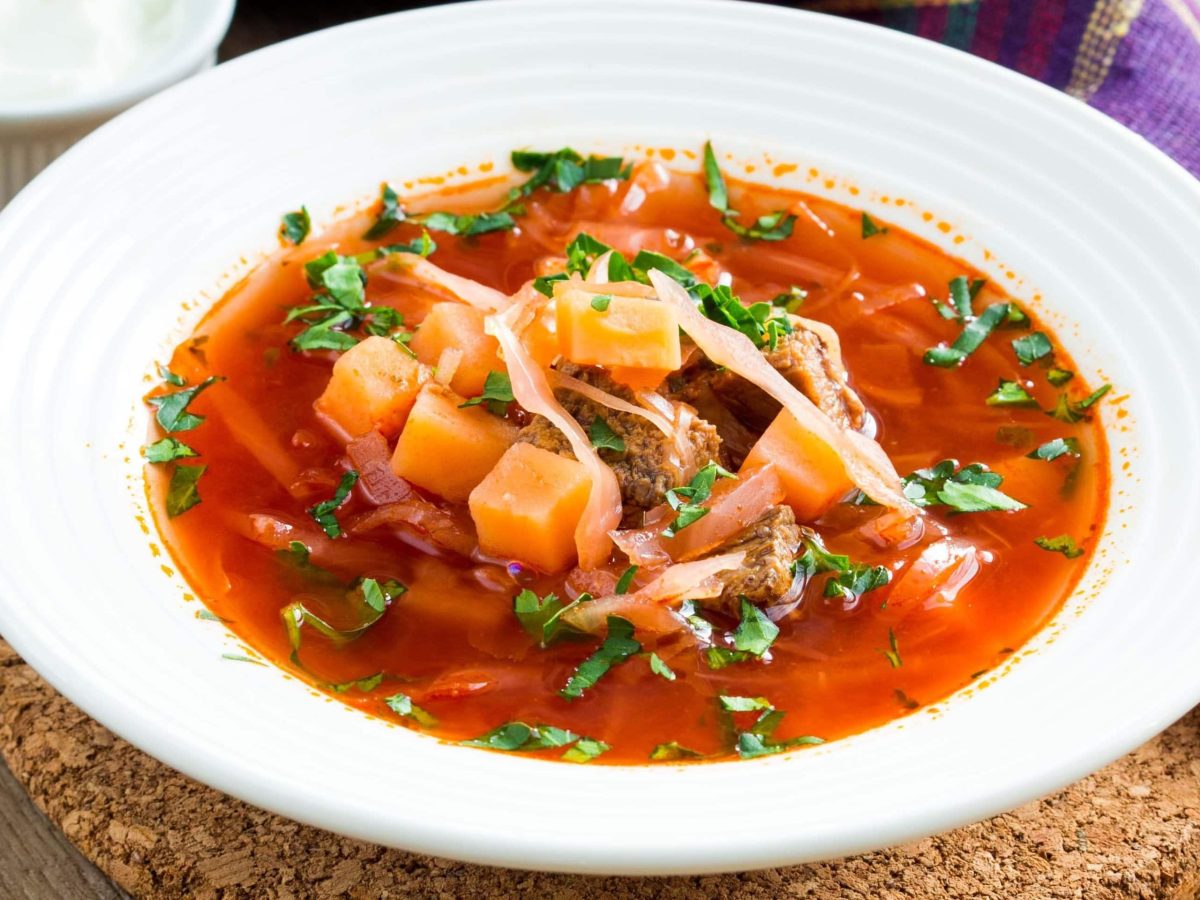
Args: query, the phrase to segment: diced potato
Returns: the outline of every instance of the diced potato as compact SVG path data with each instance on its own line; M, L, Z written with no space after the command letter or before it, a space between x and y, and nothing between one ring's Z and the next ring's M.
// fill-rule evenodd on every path
M673 371L682 365L677 313L674 308L654 298L613 295L604 310L595 309L592 304L596 293L570 287L557 294L557 328L560 350L567 359L583 365Z
M462 352L462 358L451 381L451 387L457 392L466 396L475 396L482 392L487 375L493 371L506 371L498 355L499 345L495 338L485 333L483 324L485 315L481 310L456 302L442 302L435 304L417 329L410 343L412 349L423 363L434 367L446 348L455 348Z
M786 490L785 500L793 509L799 521L811 521L818 517L850 490L853 486L840 458L834 450L800 425L788 411L783 409L751 449L740 470L744 472L773 462Z
M334 364L332 377L324 392L314 403L315 410L329 417L352 437L377 429L387 436L395 435L402 428L427 373L416 359L390 339L372 335L346 351Z
M427 384L418 395L399 438L391 460L392 469L399 476L448 500L463 502L492 469L516 439L518 427L478 406L460 408L464 398L439 385Z
M494 468L470 494L469 508L477 529L480 547L487 554L501 558L518 560L546 572L558 572L569 568L576 560L575 532L590 494L591 482L584 465L577 461L525 443L516 443L510 447Z

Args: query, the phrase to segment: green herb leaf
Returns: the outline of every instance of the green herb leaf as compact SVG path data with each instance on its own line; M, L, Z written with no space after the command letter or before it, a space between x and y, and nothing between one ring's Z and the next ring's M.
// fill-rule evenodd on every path
M530 636L539 641L540 646L546 647L561 635L562 629L569 628L561 620L562 613L581 602L589 602L591 596L583 593L576 601L565 605L556 594L550 593L541 598L530 589L524 589L514 597L513 606L514 614L521 625Z
M446 212L434 212L415 219L428 229L459 236L468 237L499 231L512 230L516 224L512 214L508 211L463 215Z
M654 761L674 761L684 759L693 759L702 758L702 754L696 751L681 745L676 741L658 744L650 753L649 758Z
M374 578L363 578L359 586L365 604L378 613L383 613L389 604L407 591L407 586L395 580L387 580L382 585Z
M398 693L388 697L384 701L390 709L402 718L411 718L423 727L429 728L437 725L437 719L430 713L414 703L410 697L403 693Z
M174 438L167 437L146 445L143 449L144 456L148 463L159 464L173 461L179 459L197 457L197 453L194 449Z
M722 214L722 223L730 230L741 237L749 240L780 241L790 236L794 227L796 216L783 209L760 217L751 225L743 225L738 220L738 212L729 206L727 186L716 160L715 154L710 141L705 143L704 150L703 167L710 205Z
M744 732L738 735L737 750L740 758L745 759L760 757L779 753L796 746L815 745L824 743L824 739L815 736L805 735L779 742L770 742L765 738L752 732Z
M595 295L590 302L591 308L599 312L606 312L610 305L613 298L609 295Z
M904 494L916 505L922 507L943 504L958 512L970 512L1025 509L1025 505L997 490L1003 481L1002 476L986 469L982 464L976 463L957 469L955 460L943 460L935 466L917 470L902 480Z
M898 643L894 630L895 629L889 628L888 633L888 650L879 651L886 657L892 668L898 668L902 667L902 661L899 650Z
M165 366L159 364L158 372L163 381L172 386L181 387L186 384L185 378L173 372Z
M1054 350L1048 338L1043 332L1033 332L1027 335L1014 339L1011 344L1021 365L1026 366L1051 354Z
M1056 367L1052 367L1046 371L1046 379L1052 386L1061 387L1073 379L1075 374L1073 371L1064 368Z
M613 666L627 661L630 656L641 651L641 645L633 639L634 627L631 622L619 616L607 616L608 634L601 646L590 656L582 662L559 693L567 700L580 698L586 690L594 686L599 679Z
M749 602L743 596L740 600L741 621L733 633L733 642L736 650L750 653L757 657L762 657L771 646L779 633L779 627L768 618L763 611Z
M888 226L878 226L871 217L865 211L861 215L861 236L864 240L874 236L888 233Z
M568 280L569 276L565 272L557 274L545 276L540 276L534 279L534 288L545 296L550 297L554 296L553 285L557 282Z
M1035 539L1034 543L1041 548L1048 551L1061 553L1068 559L1073 559L1081 556L1084 551L1077 544L1072 536L1064 534L1052 538L1043 536Z
M477 738L459 742L463 745L510 752L523 752L568 746L578 740L579 736L568 730L542 724L531 726L521 722L510 722L496 728Z
M966 484L948 480L937 495L940 502L959 512L1006 511L1016 511L1025 509L1026 505L1002 493L994 488L979 484Z
M324 686L333 693L342 694L351 691L358 691L366 693L375 690L383 680L385 673L379 672L372 675L344 682L328 683Z
M1008 315L1009 306L1005 303L997 303L987 307L982 314L967 323L960 334L950 346L940 346L928 349L924 356L924 363L946 368L950 368L960 365L967 357L981 346L983 342Z
M652 251L642 250L635 257L631 265L633 271L638 275L637 280L648 283L648 277L646 273L653 269L657 269L674 280L688 290L700 285L699 279L686 267L666 256Z
M640 567L636 565L631 565L622 574L616 584L613 593L619 595L627 593Z
M563 753L561 758L566 761L578 763L588 763L611 748L609 744L592 738L582 737L577 740L575 744Z
M234 653L223 653L220 658L227 660L248 663L260 666L267 665L262 661L242 654Z
M881 565L871 566L861 563L853 563L847 570L837 574L825 582L824 597L840 598L847 602L856 602L863 594L888 584L891 578L891 572Z
M398 196L392 187L385 183L381 190L381 211L375 222L364 235L365 240L376 240L385 236L406 218L404 211L399 207Z
M668 505L677 513L676 517L662 533L667 538L673 537L681 530L706 515L709 510L701 505L711 497L712 490L717 478L736 478L736 475L726 470L711 460L695 474L688 485L668 490L665 495Z
M705 660L710 669L719 670L731 665L755 659L754 655L746 651L740 651L726 647L714 646L706 649L704 655Z
M710 205L722 213L726 213L729 209L727 188L718 164L710 141L705 141L703 156L703 167Z
M430 236L427 230L423 229L420 237L413 239L407 243L397 243L378 248L376 255L381 258L394 253L407 253L419 255L423 258L427 258L437 250L437 244Z
M208 467L204 465L186 465L180 464L175 466L169 482L166 499L166 509L169 518L174 518L186 512L201 502L197 483Z
M998 387L993 393L986 398L986 404L992 406L1028 407L1037 405L1035 398L1017 381L1005 380L1000 380Z
M783 308L788 313L796 313L802 306L807 297L807 292L796 285L792 285L788 291L775 295L770 301L772 306Z
M200 393L212 385L225 379L219 376L211 376L199 384L189 388L148 398L146 402L156 409L155 418L159 425L168 433L184 431L194 429L204 421L204 417L188 412L188 406Z
M1077 458L1081 456L1081 450L1078 440L1072 436L1065 438L1056 438L1041 445L1031 452L1027 454L1027 458L1048 461L1052 461L1064 456L1071 456Z
M356 471L350 470L343 475L332 498L321 502L309 508L308 513L317 523L329 538L336 538L342 535L342 531L334 513L346 500L357 481L359 476Z
M311 231L311 221L309 213L304 205L299 210L283 214L280 231L283 237L294 245L299 245L304 241Z
M616 434L602 417L598 415L592 421L588 430L591 445L598 449L606 449L621 453L626 452L626 443L620 436Z
M509 404L514 401L510 378L506 372L491 371L486 377L483 391L479 396L472 398L461 404L459 408L467 408L485 403L487 409L490 413L499 417L504 417L507 413Z
M568 146L554 152L515 151L510 155L514 167L520 171L533 172L533 177L510 192L510 200L530 196L537 188L546 187L556 192L567 193L582 184L602 182L608 180L628 180L632 167L626 165L621 157L602 157L590 156L586 159Z
M649 666L652 672L669 681L676 681L676 673L655 653L651 652L649 656Z
M1106 384L1082 400L1078 401L1072 401L1067 394L1060 394L1055 407L1046 413L1058 420L1069 424L1073 424L1090 418L1089 409L1112 389L1112 384Z
M753 697L720 695L717 700L723 710L731 712L746 712L768 710L773 710L772 704L763 697Z

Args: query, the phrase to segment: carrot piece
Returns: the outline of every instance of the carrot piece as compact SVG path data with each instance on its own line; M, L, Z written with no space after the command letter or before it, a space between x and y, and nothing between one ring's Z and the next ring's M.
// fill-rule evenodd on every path
M591 490L591 480L585 466L579 462L526 443L518 443L511 446L493 469L470 494L469 507L478 532L480 548L487 554L501 558L519 560L546 572L558 572L568 568L576 561L575 530L581 518Z
M418 395L391 458L391 468L399 477L452 501L463 502L492 469L516 439L517 427L477 406L461 408L464 398L438 385L427 384Z
M851 489L853 485L837 452L821 438L804 429L788 410L783 410L752 447L741 468L742 473L774 462L785 491L785 501L792 507L799 521L810 521L818 517Z
M394 435L402 428L426 374L426 370L408 353L393 341L382 336L370 336L343 353L334 365L332 377L324 392L314 403L315 410L331 419L352 438L375 429L388 436Z
M493 371L503 372L505 368L498 355L499 345L495 338L484 332L484 311L460 303L443 302L435 304L415 332L410 345L420 361L431 366L436 364L445 348L453 348L462 351L462 357L450 383L455 391L466 396L475 396L482 392L487 375Z
M603 294L604 286L598 285L590 291L573 288L562 290L556 297L557 330L560 350L567 359L580 364L671 372L681 367L681 354L677 313L671 306L653 298Z

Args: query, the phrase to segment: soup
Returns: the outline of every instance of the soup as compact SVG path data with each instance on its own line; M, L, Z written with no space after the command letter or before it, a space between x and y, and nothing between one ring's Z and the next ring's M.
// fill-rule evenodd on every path
M267 659L347 704L442 739L578 763L648 763L759 757L855 734L939 701L1002 662L1053 617L1082 575L1101 528L1107 488L1106 444L1094 413L1109 387L1085 385L1053 335L996 283L898 227L819 197L727 179L708 144L699 171L673 171L657 161L514 152L515 177L407 199L386 185L375 207L314 236L304 208L283 217L282 250L231 291L160 369L146 469L152 509L171 552L207 608Z

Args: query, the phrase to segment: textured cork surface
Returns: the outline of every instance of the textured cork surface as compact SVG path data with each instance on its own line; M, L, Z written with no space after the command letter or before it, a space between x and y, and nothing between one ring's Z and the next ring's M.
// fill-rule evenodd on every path
M260 811L181 776L117 738L57 694L0 639L0 752L38 805L97 866L134 897L207 898L545 897L550 898L882 898L976 897L981 898L1194 898L1200 895L1200 708L1123 760L1060 793L986 822L899 848L834 862L723 876L641 879L568 876L493 869L396 851L343 838Z

